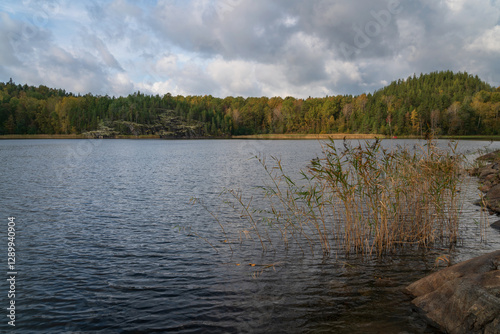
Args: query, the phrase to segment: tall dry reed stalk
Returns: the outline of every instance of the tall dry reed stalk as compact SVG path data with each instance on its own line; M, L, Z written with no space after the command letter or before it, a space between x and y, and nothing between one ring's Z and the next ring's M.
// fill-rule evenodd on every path
M425 145L412 149L400 147L395 150L382 149L380 141L371 142L353 148L345 140L342 150L337 149L333 141L323 145L323 158L313 160L307 171L301 171L302 180L295 182L285 173L280 160L273 157L274 164L270 167L264 158L256 157L269 175L270 183L263 188L266 206L258 210L250 209L250 202L245 202L240 192L228 190L222 193L229 196L228 204L235 209L247 224L238 226L246 238L257 240L264 251L281 244L286 248L295 245L303 251L309 249L314 253L318 246L326 257L333 252L382 255L410 245L416 245L426 248L437 243L451 245L457 242L460 206L459 195L463 172L464 159L457 151L456 145L446 149L439 149L431 140ZM231 228L226 221L226 228L218 221L225 236Z

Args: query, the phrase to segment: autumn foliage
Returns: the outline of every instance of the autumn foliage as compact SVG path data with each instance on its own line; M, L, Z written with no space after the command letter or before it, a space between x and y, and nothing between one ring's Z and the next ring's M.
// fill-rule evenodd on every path
M123 97L84 95L75 95L64 90L39 86L17 85L13 82L0 83L0 134L78 134L99 129L104 126L112 129L119 133L123 133L123 123L153 126L162 116L167 114L188 124L201 124L205 136L221 136L255 134L271 134L353 133L394 135L500 135L500 92L478 78L469 74L446 71L411 77L393 82L386 87L375 92L356 96L342 95L302 99L291 97L228 97L198 96L146 95L139 92Z

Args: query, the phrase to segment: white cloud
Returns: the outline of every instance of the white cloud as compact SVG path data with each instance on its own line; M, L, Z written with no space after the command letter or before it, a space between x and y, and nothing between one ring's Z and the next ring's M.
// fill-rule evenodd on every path
M450 9L455 12L460 11L461 11L467 1L468 0L445 0L445 2L449 9Z
M297 17L287 16L283 18L281 22L285 27L289 28L293 27L297 25L299 18Z
M328 74L329 79L334 86L341 84L347 80L349 84L362 82L362 76L359 68L354 62L350 62L340 61L333 59L327 60L325 68Z
M491 29L484 31L484 33L472 42L468 47L469 50L481 52L484 51L489 52L500 53L500 24Z
M162 57L156 64L156 69L158 74L168 76L173 74L179 70L178 57L178 56L173 54L169 54Z
M134 91L134 85L127 73L121 72L117 73L110 76L110 82L111 88L114 94L118 96L125 96L129 94L133 91Z
M255 74L255 64L250 63L242 60L226 61L219 57L207 66L207 73L221 88L221 93L224 95L231 95L231 91L235 95L243 95L247 96L253 93L254 94L259 92L259 84Z
M160 95L166 93L164 92L169 92L173 95L183 95L183 93L179 91L178 87L174 84L172 80L166 80L164 81L159 81L151 83L144 82L140 82L135 85L136 90L143 92L143 93L158 94Z

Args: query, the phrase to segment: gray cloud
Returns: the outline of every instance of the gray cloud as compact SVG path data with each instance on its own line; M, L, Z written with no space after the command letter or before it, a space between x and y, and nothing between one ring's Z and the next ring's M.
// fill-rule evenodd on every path
M87 39L95 50L96 50L99 55L105 64L109 67L116 69L120 71L123 71L123 69L119 63L102 40L98 37L94 35L89 35Z
M92 41L97 45L98 53L103 58L102 62L87 51L71 52L55 43L51 32L43 27L27 24L21 20L13 19L1 12L2 19L0 26L1 33L0 43L3 51L0 57L3 65L0 73L4 78L12 77L17 83L27 83L37 85L43 84L48 86L67 89L79 93L93 92L99 94L104 94L109 90L110 84L107 73L109 67L119 67L111 54L106 52L106 47L97 40Z
M11 67L18 66L21 64L15 53L19 52L19 50L17 47L19 39L20 41L22 36L18 33L21 29L21 24L10 19L6 13L0 13L0 31L2 32L0 35L0 48L3 52L0 52L0 63L4 67Z
M500 4L492 1L454 0L421 0L417 1L403 0L274 0L203 0L135 2L125 0L95 1L85 6L61 0L58 13L46 27L36 27L36 37L28 33L32 15L28 10L16 15L14 6L0 13L0 56L2 81L16 75L15 80L59 86L64 83L64 89L114 95L139 89L157 93L167 93L259 96L272 94L293 95L302 97L369 92L382 87L385 83L417 73L439 70L469 71L498 86L500 70L497 60L500 54L499 39ZM62 44L56 37L63 33L59 24L71 12L82 20L74 24L80 27L68 37L74 44Z

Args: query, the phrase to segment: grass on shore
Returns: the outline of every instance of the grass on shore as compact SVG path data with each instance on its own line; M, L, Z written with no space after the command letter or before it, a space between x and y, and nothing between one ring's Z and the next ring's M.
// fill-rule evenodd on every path
M324 140L333 139L337 140L348 139L369 139L384 138L384 135L366 134L343 134L339 133L337 134L268 134L250 135L246 135L232 136L233 139L267 139L271 140L284 139L309 139Z
M244 135L232 136L233 139L267 139L271 140L292 139L306 139L327 140L334 139L332 140L355 139L411 139L415 140L420 139L426 139L426 136L410 135L395 136L393 137L387 135L375 134L353 134L335 133L333 134L270 134L248 135ZM435 139L460 140L473 140L496 141L500 141L500 136L484 135L472 135L468 136L443 136L435 137Z
M500 141L500 136L490 135L472 135L470 136L441 136L440 139L460 140L472 140L491 141Z

